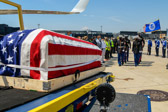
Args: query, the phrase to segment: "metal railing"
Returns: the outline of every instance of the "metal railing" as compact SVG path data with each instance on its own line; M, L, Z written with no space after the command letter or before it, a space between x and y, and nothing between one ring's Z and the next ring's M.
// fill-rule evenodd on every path
M21 5L15 3L8 0L0 0L0 2L2 2L9 5L16 7L18 10L19 22L20 26L20 30L24 30L24 26L22 13L22 9Z

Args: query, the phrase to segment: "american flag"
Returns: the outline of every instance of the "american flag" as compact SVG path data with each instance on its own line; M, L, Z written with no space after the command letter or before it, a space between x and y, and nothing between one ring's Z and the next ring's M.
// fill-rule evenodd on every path
M27 76L36 79L42 80L46 80L62 76L69 75L74 73L78 70L82 72L83 71L101 66L101 51L98 47L91 43L71 37L50 31L42 29L35 29L31 30L25 30L12 33L0 38L0 75L17 77L20 76Z

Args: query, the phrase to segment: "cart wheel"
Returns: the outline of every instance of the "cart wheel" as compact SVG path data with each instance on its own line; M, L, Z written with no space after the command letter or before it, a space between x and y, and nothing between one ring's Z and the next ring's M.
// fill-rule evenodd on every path
M109 83L105 83L103 84L102 84L96 88L95 93L97 99L100 103L100 105L106 107L104 108L109 107L109 104L113 102L115 100L116 94L115 90L112 85L108 84ZM103 110L102 112L104 112Z

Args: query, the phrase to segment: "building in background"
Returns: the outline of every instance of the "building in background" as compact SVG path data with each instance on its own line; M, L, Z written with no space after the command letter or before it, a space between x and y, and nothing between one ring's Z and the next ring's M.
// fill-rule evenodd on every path
M120 31L120 35L124 35L135 36L139 33L135 31Z
M65 34L66 35L70 33L68 32L71 32L71 36L73 37L82 36L80 37L88 36L89 40L90 39L94 36L101 35L103 37L110 37L108 38L113 37L113 33L112 32L104 33L103 31L103 33L100 31L95 31L87 30L81 31L83 30L79 31L81 30L51 30L58 33Z

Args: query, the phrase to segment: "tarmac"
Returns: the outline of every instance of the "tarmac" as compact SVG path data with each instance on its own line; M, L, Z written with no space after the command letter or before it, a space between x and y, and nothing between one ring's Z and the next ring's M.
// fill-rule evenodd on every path
M110 61L106 62L106 68L105 72L112 72L115 76L116 77L115 81L111 83L114 87L117 93L137 94L138 91L145 90L159 90L168 92L168 69L166 69L166 65L168 64L168 58L162 58L162 50L160 46L160 56L158 57L155 56L155 47L153 42L152 54L150 55L151 56L147 55L147 44L144 48L141 64L139 66L135 67L134 62L133 54L131 49L130 48L130 53L129 62L120 67L118 65L117 58L117 54L113 54L113 57ZM157 102L151 101L152 111L153 112L168 112L168 101L163 101Z

